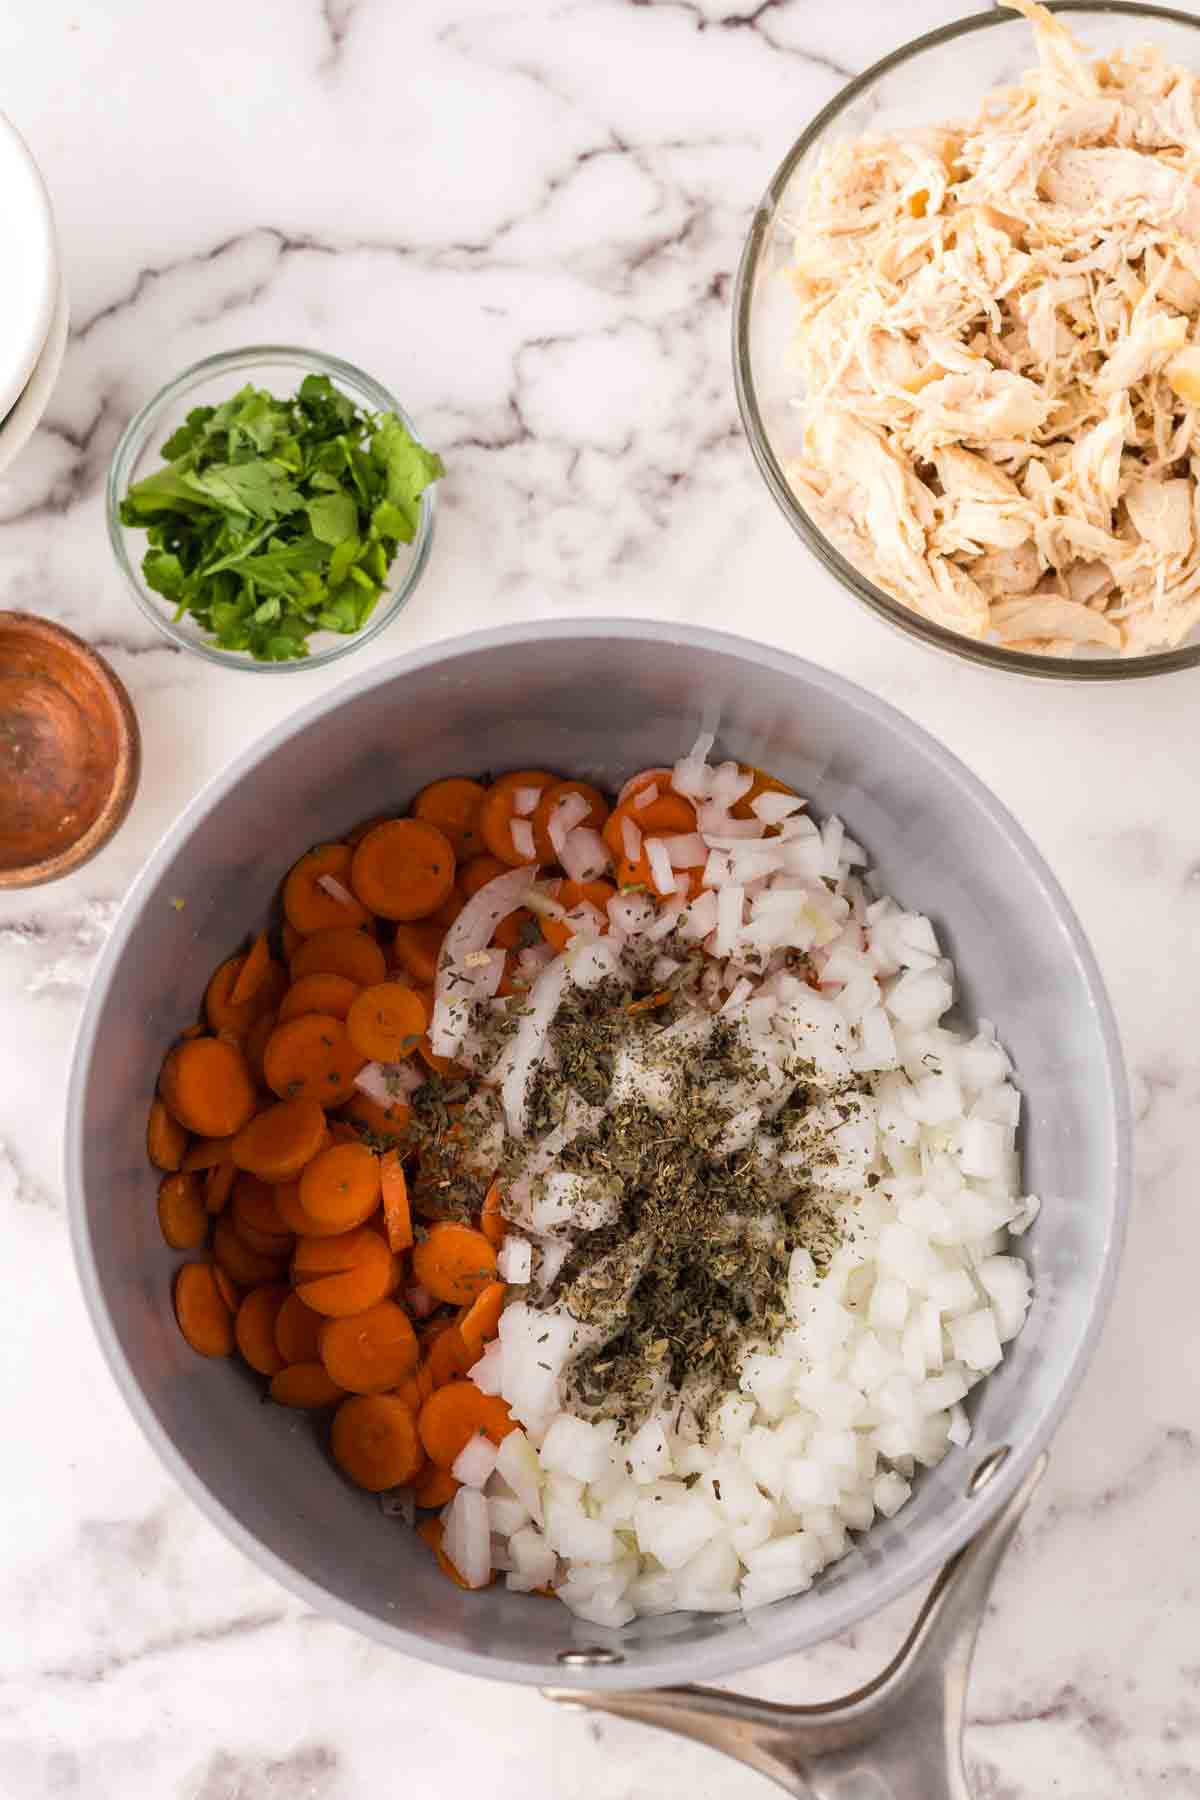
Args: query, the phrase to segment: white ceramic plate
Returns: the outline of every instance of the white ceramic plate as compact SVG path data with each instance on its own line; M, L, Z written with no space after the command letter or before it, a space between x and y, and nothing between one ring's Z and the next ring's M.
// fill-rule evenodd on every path
M68 337L69 309L65 286L60 279L51 323L43 347L25 387L5 418L0 419L0 472L6 468L32 435L45 412L61 367Z
M59 281L52 209L46 188L32 155L12 123L0 113L0 219L4 227L3 278L0 282L0 420L4 419L25 388L45 344L55 308Z

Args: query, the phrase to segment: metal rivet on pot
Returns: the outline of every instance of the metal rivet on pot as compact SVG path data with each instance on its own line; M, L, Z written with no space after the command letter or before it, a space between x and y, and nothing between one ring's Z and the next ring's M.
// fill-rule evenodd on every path
M1002 1445L987 1454L975 1468L967 1483L967 1493L972 1496L983 1490L1002 1467L1010 1455L1010 1446Z
M561 1664L573 1667L605 1666L622 1663L624 1659L623 1654L614 1650L600 1647L586 1647L558 1652L557 1661Z

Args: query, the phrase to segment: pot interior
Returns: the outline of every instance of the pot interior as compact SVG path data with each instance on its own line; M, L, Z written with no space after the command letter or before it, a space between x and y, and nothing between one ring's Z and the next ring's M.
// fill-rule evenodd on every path
M151 861L125 907L95 983L77 1049L69 1119L68 1182L83 1283L107 1354L137 1417L188 1491L242 1547L321 1610L400 1649L478 1673L531 1682L561 1681L560 1653L599 1642L619 1652L619 1663L570 1673L576 1685L647 1685L716 1677L828 1638L931 1572L1012 1490L1047 1436L1086 1357L1107 1298L1125 1191L1124 1085L1109 1012L1086 945L1058 888L1015 823L953 757L891 709L832 675L780 653L707 632L621 623L581 623L490 632L412 655L341 689L267 738L200 796ZM973 1395L974 1440L919 1480L911 1502L893 1521L881 1521L808 1592L753 1617L672 1615L601 1634L556 1604L506 1593L462 1594L440 1575L423 1544L338 1475L308 1418L261 1404L261 1381L235 1362L202 1361L186 1346L171 1315L171 1278L179 1259L162 1245L155 1218L155 1175L145 1162L145 1117L165 1047L193 1019L210 971L267 919L283 870L307 847L400 804L435 776L542 766L614 786L637 767L674 761L703 728L717 731L717 753L764 766L808 796L817 815L836 812L870 852L887 891L930 916L959 973L963 1016L995 1021L1024 1093L1025 1186L1043 1197L1043 1214L1021 1244L1035 1274L1034 1308L1003 1364ZM1012 1447L1000 1473L980 1494L967 1494L969 1475L995 1446Z

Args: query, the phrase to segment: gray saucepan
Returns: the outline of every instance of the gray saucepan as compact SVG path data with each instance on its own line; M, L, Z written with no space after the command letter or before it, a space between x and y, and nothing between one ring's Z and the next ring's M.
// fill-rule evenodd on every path
M311 1606L393 1648L464 1672L554 1688L554 1697L640 1716L732 1750L800 1795L965 1794L953 1729L974 1636L974 1611L1095 1343L1113 1284L1129 1188L1129 1113L1117 1034L1095 961L1064 894L1020 826L954 756L896 711L839 677L774 649L701 629L618 619L499 628L416 651L344 685L265 736L199 795L151 858L125 904L99 966L79 1033L69 1097L66 1171L74 1246L85 1295L105 1354L134 1415L181 1486L236 1544ZM243 1367L198 1359L180 1338L169 1303L174 1258L159 1239L143 1124L165 1046L192 1018L210 970L269 914L281 872L304 848L405 801L443 774L545 765L614 786L633 769L674 760L704 727L717 732L717 752L768 768L844 821L869 850L888 890L931 917L960 974L963 1015L993 1019L1014 1059L1024 1097L1024 1178L1044 1206L1022 1246L1035 1274L1034 1308L1003 1364L973 1395L973 1440L920 1479L908 1507L875 1527L805 1595L744 1615L675 1615L637 1622L607 1638L558 1607L505 1592L460 1593L439 1574L425 1547L337 1475L303 1418L261 1405L259 1385ZM845 1707L778 1713L680 1686L727 1676L840 1633L941 1569L942 1579L898 1665ZM944 1765L951 1770L911 1787L914 1754ZM901 1750L887 1708L910 1720Z

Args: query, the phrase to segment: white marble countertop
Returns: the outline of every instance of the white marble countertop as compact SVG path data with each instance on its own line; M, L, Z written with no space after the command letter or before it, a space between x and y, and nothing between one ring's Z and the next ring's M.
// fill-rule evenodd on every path
M1110 982L1130 1061L1139 1125L1137 1204L1119 1292L1099 1353L1055 1447L1051 1470L999 1580L975 1662L968 1749L979 1800L1120 1800L1200 1794L1199 1391L1194 1368L1200 1221L1188 1156L1200 1095L1195 1036L1200 1007L1200 838L1194 795L1197 681L1186 676L1098 689L1023 684L934 659L854 609L793 538L758 480L738 425L727 354L731 278L751 204L803 120L878 53L959 11L960 0L734 3L730 0L420 0L211 0L197 11L130 0L39 0L4 21L0 99L34 146L55 196L74 316L67 361L44 427L0 484L0 602L64 620L102 647L131 689L145 737L145 774L131 819L102 857L64 884L0 899L0 1221L6 1277L0 1360L0 1800L338 1800L483 1792L503 1800L766 1795L762 1779L644 1729L554 1713L536 1694L458 1678L388 1654L306 1611L229 1546L169 1481L125 1412L95 1346L70 1265L59 1166L66 1070L80 1001L111 916L152 844L204 781L282 715L366 663L479 623L607 611L706 621L799 650L881 693L947 740L1023 819L1078 906ZM394 387L449 465L431 570L403 616L355 661L281 682L232 676L171 652L131 610L104 539L101 484L118 431L158 382L203 353L267 340L317 344L363 365ZM754 1686L779 1698L818 1698L874 1672L914 1609L908 1601L850 1638L761 1673Z

